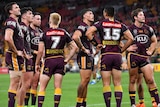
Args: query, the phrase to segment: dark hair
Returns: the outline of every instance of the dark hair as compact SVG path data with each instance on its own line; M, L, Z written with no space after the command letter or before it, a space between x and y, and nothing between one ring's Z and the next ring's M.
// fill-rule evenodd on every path
M21 9L21 15L22 15L28 11L32 11L34 10L30 7L25 7Z
M12 10L12 6L15 4L18 4L15 2L12 2L8 3L5 7L5 11L9 16L10 12L8 11Z
M138 8L134 10L131 12L131 17L133 22L135 22L135 21L134 17L138 15L139 12L143 12L143 9L142 8Z
M90 8L86 8L88 9L83 9L80 13L80 15L83 19L83 16L86 12L91 11L93 10Z
M113 17L114 15L114 8L109 6L108 6L104 8L104 12L106 12L108 16Z
M40 15L40 16L42 15L38 12L34 12L33 15L35 16L36 15Z

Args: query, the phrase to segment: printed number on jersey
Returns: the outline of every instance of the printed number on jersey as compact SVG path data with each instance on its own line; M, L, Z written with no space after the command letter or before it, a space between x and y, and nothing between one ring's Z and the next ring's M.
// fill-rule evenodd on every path
M57 47L58 44L60 40L60 36L52 36L51 38L53 42L51 49L52 47L52 49Z
M104 28L105 35L104 36L104 40L119 40L120 39L120 35L121 29L115 28Z

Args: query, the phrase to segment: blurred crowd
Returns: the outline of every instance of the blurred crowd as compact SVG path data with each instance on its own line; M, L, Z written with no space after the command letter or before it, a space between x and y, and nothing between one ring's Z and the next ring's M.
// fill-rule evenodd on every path
M36 11L40 12L42 15L42 24L41 26L44 31L48 26L47 22L48 22L49 13L53 12L57 12L61 14L62 16L62 22L60 26L62 26L72 35L73 32L79 23L81 18L80 18L79 14L82 9L87 8L92 8L96 17L95 16L96 21L103 18L102 15L102 9L107 5L113 5L116 10L116 19L124 23L129 26L132 22L131 19L130 14L132 10L138 7L143 8L146 16L146 23L154 28L156 34L159 41L160 42L160 2L159 0L77 0L37 0L33 1L29 0L21 0L21 2L17 0L17 3L21 6L29 6L33 8ZM1 8L0 13L0 66L2 66L2 60L4 53L5 47L3 31L3 27L5 20L7 17L4 12ZM160 62L160 43L159 43L158 42L157 48L154 54L151 59L152 62L157 63L155 62ZM10 0L6 0L4 1L0 1L1 2L0 7L4 9L5 4L9 2L10 2Z

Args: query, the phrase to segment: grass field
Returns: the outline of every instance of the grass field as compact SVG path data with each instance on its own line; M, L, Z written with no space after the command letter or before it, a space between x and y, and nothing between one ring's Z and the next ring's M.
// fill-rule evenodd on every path
M77 73L67 73L64 77L63 81L62 90L62 96L61 100L60 107L75 107L76 101L76 95L77 89L80 79L79 74ZM105 107L105 106L102 94L102 83L101 81L94 85L89 85L88 90L88 94L87 103L88 107ZM0 77L0 107L7 107L7 92L9 84L9 75L7 74L1 74ZM126 72L122 73L122 83L123 89L124 95L123 93L122 107L130 107L130 104L128 90L128 74L129 73ZM44 103L44 107L53 107L53 86L53 79L52 79L49 84L47 88L46 95ZM145 101L146 107L152 107L151 104L151 99L145 84L144 82L145 91L144 93L145 97ZM157 84L157 85L160 89L160 72L155 72L155 80ZM111 98L112 107L116 107L116 105L114 97L114 93L112 93L112 100ZM111 88L114 89L113 85L112 84ZM138 103L138 98L137 101ZM136 97L137 99L137 96Z

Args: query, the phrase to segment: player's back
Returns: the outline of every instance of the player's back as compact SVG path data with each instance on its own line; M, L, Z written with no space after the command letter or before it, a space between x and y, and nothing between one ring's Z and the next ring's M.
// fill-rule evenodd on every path
M63 29L60 28L54 29L51 28L46 31L41 39L41 41L44 41L45 49L45 57L57 56L65 54L64 53L64 48L65 44L70 42L72 41L68 33L69 32L67 32Z
M119 45L122 35L123 37L123 31L124 33L127 29L127 27L122 23L121 23L118 21L117 20L111 21L109 19L105 19L101 21L96 24L95 25L98 30L100 34L100 38L102 43L104 47L102 50L102 53L109 52L114 52L118 53L116 52L120 53L121 51L119 47Z

